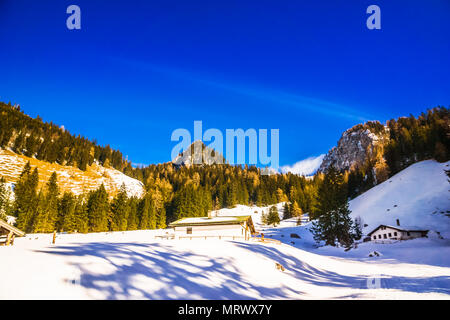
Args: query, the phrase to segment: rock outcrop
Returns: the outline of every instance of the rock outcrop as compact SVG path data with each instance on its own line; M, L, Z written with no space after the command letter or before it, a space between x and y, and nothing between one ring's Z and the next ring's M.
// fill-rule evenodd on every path
M172 162L175 166L190 166L194 164L201 165L224 164L226 163L226 161L222 154L206 146L202 141L198 140L193 142L183 153L178 155Z
M388 128L379 124L373 126L360 124L345 131L338 142L337 146L332 148L324 158L319 170L319 171L324 172L332 165L338 170L349 170L364 163L370 156L374 155L378 146L382 147L388 140Z

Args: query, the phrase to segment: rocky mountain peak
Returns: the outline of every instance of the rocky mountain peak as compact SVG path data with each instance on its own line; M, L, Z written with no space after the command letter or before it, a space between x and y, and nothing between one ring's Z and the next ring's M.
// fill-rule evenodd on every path
M194 164L207 165L218 164L222 164L226 163L226 161L222 154L218 152L213 149L206 146L201 140L197 140L192 143L189 147L175 158L175 159L171 162L177 166L190 166Z
M376 147L385 143L388 138L389 128L377 122L367 122L369 123L357 125L345 131L339 140L337 146L332 148L324 158L319 170L321 172L325 171L332 165L338 170L348 170L363 164L374 152Z

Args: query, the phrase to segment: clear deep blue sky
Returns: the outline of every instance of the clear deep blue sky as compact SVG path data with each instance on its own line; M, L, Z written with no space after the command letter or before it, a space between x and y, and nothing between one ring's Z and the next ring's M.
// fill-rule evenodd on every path
M430 107L450 104L450 1L379 1L274 1L254 0L200 1L194 0L162 1L0 0L0 100L20 104L26 113L64 126L74 134L80 134L119 149L134 163L148 164L169 161L171 149L176 144L170 141L171 132L178 127L193 130L193 120L202 120L204 128L257 128L280 128L280 165L292 164L307 157L327 152L335 144L344 130L366 120L385 120L411 114L416 115ZM73 31L66 29L66 7L75 3L81 7L81 30ZM366 7L376 3L381 9L381 30L367 30L366 25Z

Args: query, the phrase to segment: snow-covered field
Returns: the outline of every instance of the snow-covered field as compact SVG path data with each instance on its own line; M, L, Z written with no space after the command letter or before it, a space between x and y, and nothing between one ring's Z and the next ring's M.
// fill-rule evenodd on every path
M450 271L448 258L450 254L449 246L433 247L432 255L443 255L442 265L400 262L392 257L348 259L315 253L286 244L265 244L256 242L213 240L160 240L153 237L162 231L135 231L81 235L58 235L55 245L51 244L52 235L31 235L17 240L13 247L0 247L1 299L285 299L312 299L316 298L337 299L355 298L364 299L450 299ZM274 266L276 262L287 268L283 273ZM422 243L412 243L405 248L410 250ZM364 248L367 254L373 247Z
M261 214L269 208L240 206L219 210L217 215L252 215L257 229L264 233L265 237L280 240L282 244L211 239L205 240L167 240L156 237L168 231L164 230L85 234L62 234L57 236L56 244L51 244L52 234L29 235L16 239L13 247L0 247L0 299L234 299L450 299L450 261L449 218L447 214L450 209L448 194L449 184L443 170L448 164L440 164L433 161L424 161L408 168L352 201L350 205L354 216L360 216L368 225L363 232L368 232L379 223L392 224L392 219L440 232L444 239L433 237L383 244L368 242L348 251L342 248L318 247L309 231L310 223L306 214L300 227L296 225L296 219L285 220L275 228L261 225ZM276 262L284 266L285 271L277 270ZM375 251L380 255L368 256ZM282 204L278 204L281 216Z

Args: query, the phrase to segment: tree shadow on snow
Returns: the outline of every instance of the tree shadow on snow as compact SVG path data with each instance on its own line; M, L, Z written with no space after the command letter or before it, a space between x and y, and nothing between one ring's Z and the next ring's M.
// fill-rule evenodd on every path
M288 270L293 273L295 277L314 285L332 287L345 287L357 289L368 289L368 281L370 278L366 276L347 276L332 272L318 269L290 255L286 255L276 248L266 246L262 244L250 244L235 242L239 247L247 249L253 252L258 252L275 261L281 264ZM425 293L441 293L450 294L450 276L418 277L406 277L379 275L380 279L380 287L383 289L392 289L401 290L406 292Z
M297 295L303 293L286 287L265 287L256 285L245 280L239 271L233 267L234 262L232 258L214 258L189 252L180 252L173 249L168 245L163 245L156 243L148 244L126 243L99 243L84 243L68 246L56 246L50 250L37 252L70 257L90 257L103 259L108 271L102 272L96 272L89 269L89 265L95 264L94 260L73 259L77 263L73 263L81 272L79 283L83 288L97 290L101 294L96 296L107 299L249 299L279 299L288 296L288 292L293 292ZM196 261L201 261L200 265L196 265Z

